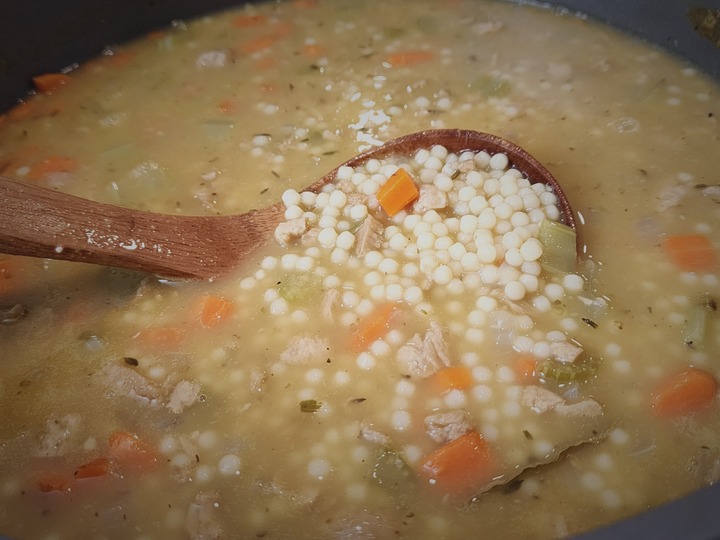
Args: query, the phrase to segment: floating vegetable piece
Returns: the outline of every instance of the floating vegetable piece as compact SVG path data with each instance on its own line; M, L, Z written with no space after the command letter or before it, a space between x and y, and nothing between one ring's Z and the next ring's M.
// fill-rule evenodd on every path
M310 298L319 292L321 288L322 279L318 274L308 272L300 274L296 273L287 274L281 278L278 288L279 295L289 302L304 301Z
M541 266L546 270L553 272L569 273L575 271L576 263L576 234L573 228L558 222L551 221L546 219L540 225L538 238L543 247L543 253L540 259Z
M391 449L387 448L382 448L378 455L371 472L371 478L373 482L385 488L392 489L404 489L414 480L415 476L413 471L399 454Z
M695 414L709 407L714 400L717 390L717 382L712 374L701 369L689 368L666 379L653 393L651 399L651 405L655 415L661 418L671 418Z
M717 312L717 301L710 294L703 294L696 303L692 306L687 318L683 333L684 343L690 347L695 347L704 343L707 333L708 320L712 314Z
M490 447L486 441L478 432L473 430L447 443L433 451L423 459L420 465L420 475L431 488L440 490L456 496L468 497L481 490L483 486L491 481L496 472L495 461Z
M317 401L313 399L305 400L300 402L300 411L306 413L313 413L321 408L322 404Z
M377 198L378 202L388 216L392 217L419 198L419 189L408 172L404 168L400 168L378 189Z
M666 237L663 242L663 249L672 262L682 271L693 272L699 272L708 271L717 268L718 264L718 255L711 241L705 235L699 234L688 234L684 235L675 235Z
M552 382L559 385L563 385L573 382L584 382L590 379L597 373L598 363L594 358L589 356L573 362L564 362L554 359L548 359L541 363L537 368L537 372L541 380L545 382Z

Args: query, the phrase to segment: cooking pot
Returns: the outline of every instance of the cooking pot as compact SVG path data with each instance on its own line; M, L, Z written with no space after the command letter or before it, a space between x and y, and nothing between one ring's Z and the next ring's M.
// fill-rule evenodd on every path
M122 42L155 28L167 25L172 19L187 19L208 12L229 7L237 3L230 0L136 0L130 2L116 2L112 0L66 0L60 4L46 0L32 0L27 2L5 2L0 15L0 112L12 106L29 90L30 77L39 73L56 71L96 55L106 46ZM579 13L633 34L684 58L709 75L720 80L720 0L706 0L701 7L688 0L556 0L542 4ZM629 539L641 538L668 539L720 539L720 485L715 485L635 517L581 536L582 540Z

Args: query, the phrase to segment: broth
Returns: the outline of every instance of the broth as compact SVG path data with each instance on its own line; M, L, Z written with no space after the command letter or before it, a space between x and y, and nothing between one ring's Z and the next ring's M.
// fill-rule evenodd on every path
M209 283L172 283L135 273L46 260L0 258L3 358L0 532L14 538L460 538L472 534L508 538L559 538L618 520L717 481L720 465L716 385L720 346L717 312L720 199L714 156L719 154L717 85L695 69L626 36L566 14L504 2L401 0L367 2L298 0L249 6L174 25L130 44L114 47L62 77L38 79L39 90L0 121L0 170L8 176L93 199L158 212L207 215L237 213L284 200L287 220L306 219L301 233L271 240L232 276ZM504 172L502 157L447 156L441 147L341 172L337 190L303 195L301 189L361 150L412 131L455 127L496 133L523 146L554 172L579 216L583 252L572 272L550 271L524 242L539 235L542 222L557 219L553 197ZM446 206L405 208L392 218L377 204L377 191L402 164L418 184L449 193ZM356 251L367 214L377 219L380 236L367 250Z

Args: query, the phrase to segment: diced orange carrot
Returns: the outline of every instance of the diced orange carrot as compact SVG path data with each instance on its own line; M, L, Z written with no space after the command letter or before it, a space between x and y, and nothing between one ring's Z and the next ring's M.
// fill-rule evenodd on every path
M391 327L392 322L398 311L398 304L391 302L387 302L376 307L374 311L360 321L352 332L351 347L356 352L366 350L372 343L385 335Z
M60 73L46 73L33 77L33 83L38 91L44 93L52 93L64 86L71 80L70 76Z
M263 15L259 14L255 15L248 15L244 14L235 17L231 20L231 24L236 27L243 28L259 26L264 25L267 21L267 17Z
M451 366L442 369L435 373L432 377L433 384L440 393L444 393L454 389L463 390L470 388L474 385L474 380L471 369L464 366Z
M651 396L651 404L655 415L661 418L671 418L695 414L707 408L713 403L717 390L717 383L712 373L696 368L689 368L673 375L661 383Z
M146 34L146 37L150 40L157 41L164 38L166 36L167 32L164 30L155 30Z
M31 167L26 177L31 180L39 180L49 174L63 172L71 172L76 170L79 165L78 161L72 157L56 155L52 155L45 158Z
M201 301L200 314L200 322L203 327L210 328L218 325L232 315L235 309L234 302L223 297L209 294L203 297Z
M680 270L692 272L714 270L718 264L718 255L710 240L702 234L671 235L663 240L663 248L670 259Z
M75 479L80 479L102 477L109 476L112 472L112 464L109 458L101 457L90 461L81 465L75 470L74 475Z
M378 202L388 216L392 217L416 200L419 196L419 189L408 172L404 168L399 168L379 189L377 195Z
M15 292L20 288L20 284L23 282L22 277L21 264L19 260L14 258L0 260L0 295L5 295Z
M237 106L237 101L233 99L225 99L219 104L219 108L222 113L227 114L232 114L236 112Z
M272 47L276 41L276 37L272 35L264 35L245 41L240 44L239 48L241 52L248 54L254 53Z
M471 496L492 478L495 470L494 458L490 447L485 440L478 432L473 430L447 443L433 451L421 461L419 472L420 476L430 487L455 496L464 497Z
M45 493L59 491L69 491L71 483L68 479L59 475L57 476L49 476L41 478L36 481L37 486L40 491Z
M387 56L385 61L394 67L398 67L411 66L427 62L435 58L435 54L430 51L419 50L417 51L405 51L393 53Z
M537 359L531 355L523 355L515 358L511 366L515 375L517 382L523 384L527 384L535 380L536 378Z
M256 59L253 63L254 67L259 70L267 70L275 67L278 63L277 58L270 56L264 55L263 57Z
M163 327L149 327L141 330L133 337L146 346L160 348L164 349L174 347L180 344L187 333L182 328L165 326Z
M37 100L32 100L23 101L11 109L7 113L7 117L11 120L17 121L27 117L32 113L36 111L37 107Z
M141 472L151 470L158 466L158 461L157 456L153 448L142 440L135 434L124 431L120 431L112 433L108 440L110 456L117 462L124 472Z
M316 44L305 44L302 49L302 54L306 57L312 59L318 58L326 53L326 49L324 46Z
M269 27L271 34L276 38L281 38L286 37L292 34L295 29L295 25L290 21L280 21L276 22Z

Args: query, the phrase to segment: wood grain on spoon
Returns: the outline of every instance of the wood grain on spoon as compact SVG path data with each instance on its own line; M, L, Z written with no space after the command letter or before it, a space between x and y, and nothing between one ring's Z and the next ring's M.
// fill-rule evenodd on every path
M173 279L211 279L226 274L236 268L244 258L267 240L283 217L284 208L281 203L243 214L224 216L178 216L134 210L96 202L6 178L0 176L0 198L3 206L0 212L0 252L11 254L90 263L142 271ZM418 149L440 144L455 154L467 150L508 154L510 165L526 175L531 181L550 185L557 196L562 222L574 228L575 223L570 205L558 183L546 168L528 153L511 142L489 134L465 130L429 130L399 138L354 157L343 164L355 167L372 158L380 159L395 155L412 156ZM316 191L335 179L337 167L306 189Z

